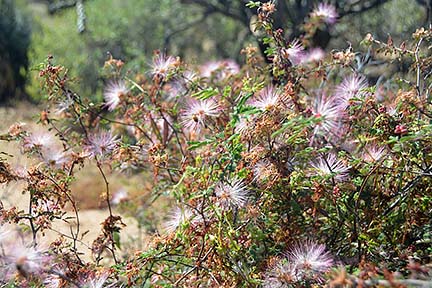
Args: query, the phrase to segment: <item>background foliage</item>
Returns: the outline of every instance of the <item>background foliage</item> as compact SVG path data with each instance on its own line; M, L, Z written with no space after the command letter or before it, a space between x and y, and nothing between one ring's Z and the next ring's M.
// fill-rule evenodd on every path
M135 72L147 66L152 56L153 51L159 49L186 59L191 63L202 63L217 59L231 58L240 63L243 59L239 51L249 43L257 44L255 37L251 31L248 22L232 15L247 13L247 19L253 19L253 13L247 10L242 1L222 3L209 1L185 1L173 0L153 1L147 0L111 1L93 0L84 2L86 21L85 32L77 33L77 14L73 6L67 9L54 8L65 1L18 1L2 0L3 11L15 11L2 18L2 25L9 25L1 30L4 35L2 58L12 64L2 65L5 70L1 89L6 98L12 98L25 89L32 99L37 100L43 97L37 80L37 73L26 74L26 69L36 67L45 60L48 54L52 54L57 62L69 67L71 77L76 77L81 81L78 90L95 99L101 99L101 72L99 68L107 58L108 52L117 58L125 60L128 68ZM397 41L404 38L418 26L427 22L427 8L423 1L392 0L362 13L353 13L346 17L342 17L336 27L329 30L331 39L327 50L352 45L356 48L359 40L368 32L372 31L377 39L385 39L390 35ZM304 19L292 20L286 18L287 22L283 24L288 34L297 34ZM294 3L289 2L289 9L296 9ZM215 9L227 6L232 10ZM18 11L13 6L16 1ZM301 12L306 17L307 13Z

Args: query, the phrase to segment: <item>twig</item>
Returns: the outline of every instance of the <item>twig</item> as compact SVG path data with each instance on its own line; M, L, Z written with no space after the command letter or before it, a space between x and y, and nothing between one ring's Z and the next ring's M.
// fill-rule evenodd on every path
M99 171L103 178L105 184L106 190L106 202L108 206L109 214L111 220L113 217L113 215L110 200L110 196L109 183L105 174L101 166L101 162L96 158L97 167ZM110 250L114 261L117 265L118 263L115 253L115 245L114 241L111 241L111 248ZM109 231L111 235L113 238L112 231Z

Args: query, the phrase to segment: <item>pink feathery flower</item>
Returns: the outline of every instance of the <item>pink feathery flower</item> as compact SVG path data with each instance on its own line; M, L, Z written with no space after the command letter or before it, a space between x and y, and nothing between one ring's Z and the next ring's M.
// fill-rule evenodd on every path
M3 245L5 241L12 232L12 228L11 230L10 226L3 224L4 225L0 225L0 245Z
M183 95L184 95L188 92L188 88L197 80L197 75L192 71L186 70L188 71L184 71L180 77L176 77L173 81L169 82L169 83L166 96L167 100L171 101L177 98L181 99Z
M105 104L109 111L113 111L116 108L120 101L122 96L126 95L129 91L124 80L111 80L107 85L104 90L103 95L106 103Z
M62 99L61 101L57 102L57 105L55 109L55 114L60 115L66 112L73 106L74 102L72 98L69 93L66 95L66 99Z
M284 101L282 94L273 86L271 85L261 90L257 98L258 99L256 99L252 101L252 105L259 109L263 111L268 111L275 107L279 104Z
M343 113L341 112L339 108L334 101L330 98L326 98L324 95L318 99L315 106L313 110L313 116L320 119L316 125L314 130L314 134L333 133L337 132L340 128L340 117Z
M303 63L313 62L317 62L321 60L325 57L325 51L320 48L313 48L311 49L305 53Z
M115 149L117 144L120 140L115 136L112 135L111 131L102 131L95 134L90 134L88 137L88 141L87 145L85 145L84 149L88 154L89 157L92 158L96 156L104 156L110 153Z
M298 273L296 270L295 264L290 262L286 257L280 259L266 271L264 278L263 284L263 288L268 288L281 287L279 288L291 287L301 279L298 277Z
M239 72L240 71L240 67L239 66L235 61L230 59L225 59L227 60L216 61L212 61L208 62L201 66L200 71L201 76L204 77L209 78L213 76L214 76L218 79L224 79L231 75L233 75Z
M290 250L271 267L266 271L263 286L268 288L273 287L297 287L296 284L302 284L306 281L311 284L314 283L322 283L323 279L323 274L329 271L333 267L334 262L329 252L327 252L324 245L317 244L309 240L304 243L299 243L291 248Z
M175 231L182 225L188 221L190 221L194 216L193 212L188 208L186 207L183 208L177 207L170 213L169 218L164 224L164 228L167 233L171 233Z
M346 178L350 168L344 164L343 160L338 160L336 154L331 153L326 156L320 158L316 161L311 164L314 169L318 175L325 177L329 176L333 176L336 181L342 181Z
M13 276L17 272L26 278L30 274L40 274L43 270L48 268L48 263L51 258L46 255L44 255L43 251L33 246L27 246L20 242L22 241L16 241L9 247L5 247L6 254L3 260L6 265L7 275Z
M55 145L56 141L55 137L50 133L46 132L35 132L29 135L30 136L25 137L23 141L24 143L23 147L26 149L31 149L35 148L40 149L43 147L51 147Z
M184 80L186 86L187 86L191 83L195 82L197 79L197 74L194 72L189 70L185 70L182 75L182 79Z
M105 272L107 273L103 273L100 275L95 275L92 277L87 277L82 281L81 282L81 287L92 288L103 288L109 276L109 273Z
M62 287L62 284L64 281L60 275L53 274L49 274L44 280L44 284L43 282L45 288L57 288Z
M366 147L365 146L365 151L362 155L363 160L370 163L378 161L385 155L386 151L384 147L379 147L375 145L370 145Z
M230 210L236 208L240 208L245 206L248 200L248 191L246 186L241 179L234 178L230 184L226 183L220 183L216 186L215 191L218 203L222 209L226 210Z
M117 205L127 200L129 196L127 191L124 189L120 189L114 193L110 202L114 205Z
M353 98L362 98L365 94L364 89L368 88L368 84L366 78L360 75L351 75L343 79L342 83L337 86L335 93L336 100L340 106L341 109L345 109L349 104L349 100Z
M289 59L290 61L293 65L297 65L301 63L303 61L304 57L304 48L301 43L297 40L293 40L290 44L288 48L283 48L281 52L284 58Z
M334 261L330 253L326 251L325 245L318 244L312 241L308 240L303 243L299 243L290 249L287 256L289 260L295 267L296 272L296 276L302 280L314 280L318 282L322 282L322 274L329 271L332 266L334 265Z
M260 183L265 183L272 180L277 178L279 173L276 166L268 160L264 159L259 161L254 165L253 169L254 181L256 181Z
M201 128L205 127L205 122L208 117L217 117L220 111L217 102L211 99L203 100L204 101L199 100L191 99L188 106L181 115L182 120L181 123L186 129L199 131Z
M170 72L175 68L176 59L172 56L168 56L162 53L160 53L154 57L152 67L152 75L155 77L159 77L163 79L167 77Z
M68 162L70 158L70 154L67 153L58 147L47 147L46 149L44 146L42 150L41 148L41 157L44 162L49 165L58 167Z
M240 133L241 134L248 130L253 124L253 120L252 116L248 116L250 117L240 117L239 121L236 123L235 128L236 133Z
M316 17L321 19L326 23L330 25L332 25L336 23L338 16L336 9L333 5L325 3L320 3L313 11L311 14L312 17Z
M227 60L223 60L223 65L225 69L224 69L226 73L228 73L232 75L238 73L240 71L240 67L234 60L230 59L225 59Z
M210 78L214 72L221 68L221 66L220 62L212 61L206 63L200 67L200 75L203 77Z

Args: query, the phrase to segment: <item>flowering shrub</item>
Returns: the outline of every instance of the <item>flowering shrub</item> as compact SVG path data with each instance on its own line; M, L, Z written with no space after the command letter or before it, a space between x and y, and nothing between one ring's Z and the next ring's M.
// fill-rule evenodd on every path
M270 47L266 53L272 64L265 64L254 47L244 48L246 64L241 68L229 60L207 64L198 70L171 56L156 52L151 71L142 75L130 75L119 60L109 59L104 68L108 79L104 93L104 103L93 103L73 92L67 70L48 59L39 74L49 97L49 107L41 113L40 121L50 132L35 135L17 123L0 139L21 142L23 153L39 160L35 165L19 171L10 167L5 158L1 163L1 182L24 181L29 198L29 212L19 211L13 207L1 207L2 281L13 286L81 287L229 287L242 286L287 287L291 286L426 285L431 278L429 263L432 252L430 237L432 201L431 184L431 116L428 43L432 36L432 30L419 29L413 35L413 43L396 46L390 41L383 43L368 35L363 42L375 57L388 61L411 60L412 72L387 81L384 85L369 83L365 73L368 60L349 48L326 55L309 46L308 36L322 25L333 25L337 18L335 10L327 4L318 6L304 26L304 38L287 42L282 31L273 29L271 15L274 10L273 3L249 2L250 6L259 8L257 27ZM166 214L164 226L152 239L148 249L128 255L119 255L119 238L124 224L111 207L112 200L118 203L129 201L113 197L106 175L113 169L133 173L153 174L154 191L163 191L172 201L172 211ZM91 248L94 262L86 263L76 245L80 240L79 224L70 235L43 246L43 233L53 222L64 219L67 206L72 208L79 223L79 211L69 189L76 171L91 161L95 163L105 183L104 198L109 211L101 231ZM7 241L9 233L21 235L22 243ZM113 264L105 268L101 259L112 258ZM15 232L9 225L22 227Z

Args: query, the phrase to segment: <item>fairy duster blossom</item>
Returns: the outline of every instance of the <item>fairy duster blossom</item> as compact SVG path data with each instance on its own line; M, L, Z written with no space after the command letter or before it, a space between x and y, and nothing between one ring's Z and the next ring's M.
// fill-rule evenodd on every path
M151 71L153 76L155 77L166 78L171 71L175 68L176 59L174 57L165 55L166 54L161 53L154 57L153 62L151 66L152 71Z
M290 262L286 258L282 258L270 268L266 272L264 278L263 284L263 288L284 288L293 287L292 285L296 282L298 282L299 278L297 275L295 264Z
M362 155L363 160L370 163L373 162L375 162L381 159L385 155L386 151L384 147L379 147L375 145L370 145L364 148L366 149Z
M74 102L74 101L69 93L67 93L65 99L58 101L55 110L55 114L60 115L63 113L67 112L73 106Z
M302 63L317 62L322 60L325 56L325 51L320 48L312 48L306 52L304 55Z
M49 262L50 258L43 253L40 249L34 246L27 246L18 241L5 249L6 254L2 259L6 266L7 275L11 278L15 273L19 273L25 277L29 274L38 274L47 267Z
M70 158L70 154L62 150L61 148L57 147L43 147L43 149L41 149L41 157L44 162L49 165L58 167L68 162Z
M248 130L253 124L253 117L251 116L248 117L244 116L242 117L240 117L239 121L236 123L235 130L238 133L242 134Z
M269 160L265 159L259 161L254 165L253 169L254 181L256 181L259 183L264 183L271 180L275 179L278 177L278 173L277 169L274 164L272 164Z
M121 189L117 191L113 194L112 200L111 198L111 203L114 205L118 205L123 202L127 200L129 195L127 191L123 189Z
M290 61L293 65L297 65L301 63L303 61L304 57L304 49L302 45L298 40L293 40L295 41L291 42L288 48L283 48L281 52L284 58L289 59Z
M311 15L312 17L316 17L321 19L326 23L330 25L331 25L335 24L337 20L338 14L335 7L333 5L325 3L320 3L313 11Z
M2 225L0 225L0 245L4 244L4 241L7 240L8 236L12 233L12 231L10 227L4 224Z
M248 200L248 191L246 186L242 180L235 178L229 183L220 183L216 186L215 190L216 198L217 196L217 201L221 208L225 210L229 210L235 208L240 208L245 206Z
M215 101L211 99L204 100L202 101L194 99L190 100L187 108L183 112L181 116L182 118L181 124L187 129L192 130L199 130L204 127L205 127L206 121L208 117L217 117L219 114L219 105Z
M316 279L321 279L320 274L328 271L332 267L334 262L329 252L327 252L325 246L308 240L303 243L299 243L291 248L288 254L289 261L294 264L298 272L298 276L303 277L312 277Z
M353 98L362 98L365 94L364 90L368 87L367 79L363 76L355 75L351 75L345 78L344 78L342 82L337 87L335 92L335 96L339 105L341 109L345 109L349 104L349 100Z
M127 94L129 90L126 85L126 83L122 80L111 80L107 85L104 90L103 95L106 103L105 104L109 111L113 111L118 105L120 101L122 96Z
M110 275L107 273L103 273L103 274L96 276L96 275L92 277L88 277L81 283L81 287L86 288L96 288L109 287L113 287L110 285L105 287L105 283Z
M342 160L337 159L337 155L331 153L323 157L312 163L312 166L315 170L317 174L324 177L329 176L333 176L335 180L340 181L344 180L346 178L350 168L344 164Z
M170 213L169 218L164 224L164 228L167 233L171 233L177 230L177 228L181 226L184 222L185 223L193 218L194 214L193 213L190 209L186 207L184 208L176 207L172 213Z
M263 286L266 287L293 287L293 285L303 283L305 282L311 284L311 282L320 283L323 281L323 274L329 271L334 264L334 260L328 251L327 253L325 246L308 240L303 243L299 243L294 246L278 261L268 269L265 275Z
M332 98L328 98L323 95L323 96L319 98L313 110L313 116L319 119L319 120L316 124L314 131L314 134L333 133L337 132L340 126L340 117L342 113Z
M88 137L88 143L84 148L90 158L97 156L104 156L112 152L115 148L117 144L120 140L109 131L102 131L95 134L90 134Z
M23 145L25 149L31 149L36 148L40 149L44 147L51 147L56 143L55 138L51 133L45 132L35 132L24 138L24 145Z
M230 59L225 59L227 60L217 61L211 61L206 63L200 67L200 75L203 77L209 78L213 76L221 81L231 75L233 75L239 72L240 71L240 67L239 66L235 61Z
M283 98L280 92L273 86L269 86L260 91L260 92L258 96L255 100L252 101L252 105L257 108L263 111L268 111L277 106L283 99Z

